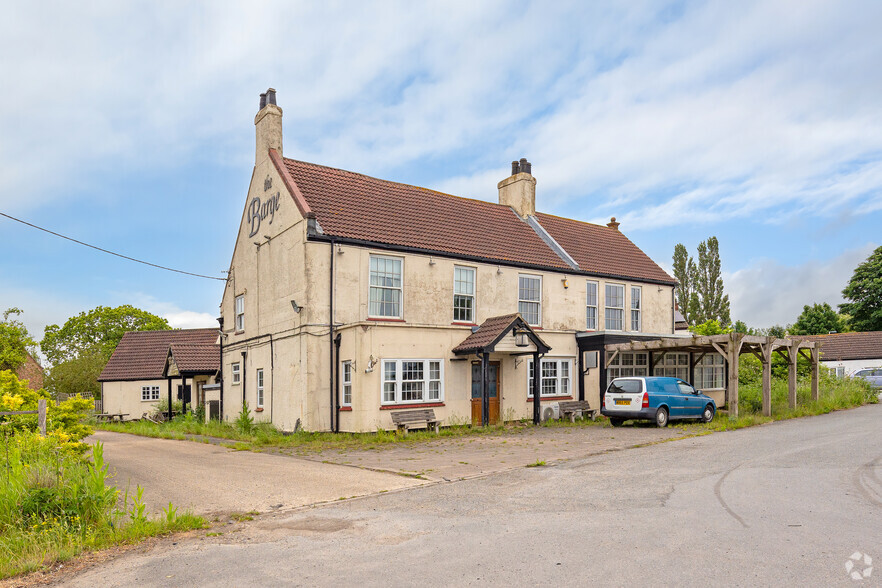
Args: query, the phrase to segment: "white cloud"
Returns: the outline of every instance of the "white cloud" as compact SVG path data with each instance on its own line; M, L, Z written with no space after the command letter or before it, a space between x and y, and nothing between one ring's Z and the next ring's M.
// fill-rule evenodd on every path
M181 311L179 312L168 312L162 315L166 319L173 328L189 329L192 328L217 328L218 324L217 319L208 313L202 313L190 311Z
M870 243L860 247L849 250L832 259L826 261L810 260L800 265L787 266L770 259L758 260L750 266L730 274L724 274L725 289L730 298L732 320L743 320L750 327L768 327L775 324L786 325L795 322L805 305L827 302L835 309L843 299L841 293L857 266L867 258L878 245Z
M129 301L128 303L166 319L172 328L206 328L219 327L215 316L209 313L182 309L177 304L159 299L149 294L139 292L117 293L118 298Z

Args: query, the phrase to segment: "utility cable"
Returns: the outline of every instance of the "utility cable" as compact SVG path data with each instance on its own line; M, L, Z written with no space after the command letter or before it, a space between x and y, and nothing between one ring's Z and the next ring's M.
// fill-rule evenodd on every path
M141 260L101 248L61 234L25 221L1 212L0 216L2 216L36 229L73 242L102 252L128 260L164 270L206 279L210 279L222 281L226 281L226 278L203 275L167 267Z

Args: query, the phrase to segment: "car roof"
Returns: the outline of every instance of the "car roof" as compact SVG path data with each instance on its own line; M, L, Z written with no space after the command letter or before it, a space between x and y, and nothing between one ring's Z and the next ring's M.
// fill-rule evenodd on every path
M613 381L620 380L633 380L655 382L686 382L679 378L674 377L652 376L627 376L625 377L618 377L613 379Z

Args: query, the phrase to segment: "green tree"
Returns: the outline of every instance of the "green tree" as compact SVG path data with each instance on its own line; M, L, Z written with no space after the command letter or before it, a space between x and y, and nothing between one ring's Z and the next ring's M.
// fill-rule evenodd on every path
M805 305L802 312L790 329L790 333L796 335L813 335L826 334L832 332L841 332L843 329L842 321L840 317L828 303L824 303L820 304L816 303L811 306Z
M721 273L721 263L719 253L719 244L717 238L712 236L698 245L698 263L689 255L684 245L677 244L674 251L673 266L675 277L679 283L676 296L679 308L688 323L694 325L705 323L711 320L715 320L725 327L731 323L729 297L722 292L724 288Z
M57 399L59 394L73 395L87 392L91 392L93 396L100 397L100 384L97 379L107 362L107 358L97 351L85 351L75 358L59 363L50 369L44 379L44 386Z
M693 291L692 279L696 271L695 264L684 245L678 243L675 247L673 258L673 268L674 276L678 283L676 290L676 301L680 311L687 323L691 323L690 318L690 303L692 299Z
M867 259L856 268L851 279L843 291L843 295L848 302L838 305L841 312L850 315L850 327L857 331L882 331L882 246L879 246Z
M40 346L43 353L50 364L55 365L78 358L80 354L97 352L107 361L126 331L167 330L171 328L167 320L130 305L124 305L114 308L101 306L68 319L62 327L51 325L46 327Z
M21 310L17 308L9 308L3 314L3 319L0 323L0 370L8 370L15 371L25 362L29 353L33 353L35 342L29 334L27 329L23 323L15 318L9 318L22 314Z
M749 327L741 320L737 320L734 324L733 328L734 332L750 335L755 335L755 330Z
M732 327L725 327L719 323L719 321L713 319L700 324L691 326L690 325L689 330L696 335L705 336L724 334L734 331Z

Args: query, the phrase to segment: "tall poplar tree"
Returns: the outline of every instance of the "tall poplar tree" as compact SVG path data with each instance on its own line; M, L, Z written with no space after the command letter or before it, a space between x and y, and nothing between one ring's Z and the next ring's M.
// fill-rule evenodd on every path
M696 325L715 319L723 328L731 324L729 298L724 292L719 251L719 244L717 238L712 236L698 245L698 263L691 257L684 245L678 243L675 247L673 261L674 276L679 282L676 297L681 313L689 324Z

